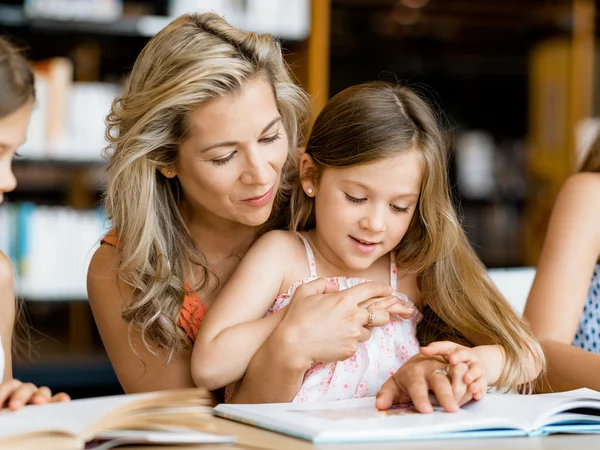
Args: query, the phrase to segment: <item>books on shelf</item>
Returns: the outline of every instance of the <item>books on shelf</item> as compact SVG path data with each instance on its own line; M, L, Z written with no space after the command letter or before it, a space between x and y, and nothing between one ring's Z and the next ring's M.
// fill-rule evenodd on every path
M317 443L327 443L397 441L424 439L474 438L520 436L533 436L557 433L600 434L600 392L584 389L562 393L535 395L489 394L482 400L465 405L457 413L447 413L438 408L431 414L419 414L410 404L398 405L387 411L378 411L375 407L375 398L366 398L307 404L287 403L255 405L231 404L220 404L213 411L218 416L290 435Z
M16 287L18 294L29 300L45 300L86 299L86 272L93 253L99 244L100 239L108 230L103 210L76 210L68 207L42 206L31 203L6 203L0 206L0 250L7 254L15 269L16 275Z
M102 150L106 147L105 132L105 118L109 112L112 101L120 94L121 88L119 84L96 82L73 82L73 63L68 58L58 57L32 63L35 74L36 100L28 132L28 139L19 152L28 159L55 159L100 161Z
M82 449L87 442L90 448L97 448L104 443L104 449L119 445L142 443L157 444L209 444L235 442L235 437L214 434L216 428L210 406L212 400L209 393L203 389L182 389L142 394L125 395L77 400L71 402L29 406L15 412L4 410L0 411L0 449L42 450L51 449Z
M123 10L122 0L54 0L50 1L46 0L25 0L24 7L26 15L30 18L36 19L73 20L83 20L95 22L111 22L121 17Z

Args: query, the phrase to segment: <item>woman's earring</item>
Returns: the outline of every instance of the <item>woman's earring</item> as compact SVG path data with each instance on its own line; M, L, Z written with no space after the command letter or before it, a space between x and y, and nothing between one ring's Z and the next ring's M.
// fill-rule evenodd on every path
M313 189L312 188L308 188L307 190L307 194L311 195L313 193Z
M171 175L171 171L168 171L167 174L170 175Z

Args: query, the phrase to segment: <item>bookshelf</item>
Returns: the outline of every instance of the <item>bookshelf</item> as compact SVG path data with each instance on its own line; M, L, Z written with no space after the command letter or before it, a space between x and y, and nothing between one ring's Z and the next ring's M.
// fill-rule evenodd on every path
M25 47L39 71L43 86L37 90L40 98L33 118L27 143L13 167L18 183L17 189L7 196L10 202L0 207L0 248L6 249L19 273L18 290L26 305L33 327L40 332L35 341L39 356L32 361L15 361L15 375L25 380L69 391L74 397L119 392L120 388L102 346L87 301L85 282L88 261L105 230L103 216L100 209L105 163L100 155L103 148L104 119L111 101L138 54L150 38L173 19L160 14L167 12L171 3L167 1L123 1L123 16L111 21L73 20L28 17L22 3L0 4L0 34L7 34ZM328 98L329 72L329 0L282 0L266 2L254 0L240 3L248 10L246 16L227 17L234 26L262 33L271 33L282 42L286 59L299 81L313 97L315 109L319 110ZM62 90L80 98L57 106L62 112L58 121L52 94ZM256 7L269 3L269 13L258 17ZM51 233L61 220L63 233ZM49 117L55 122L55 127L46 127ZM22 226L26 218L34 225ZM134 15L131 10L140 10L144 13ZM23 216L17 221L10 215ZM33 255L32 248L42 252Z

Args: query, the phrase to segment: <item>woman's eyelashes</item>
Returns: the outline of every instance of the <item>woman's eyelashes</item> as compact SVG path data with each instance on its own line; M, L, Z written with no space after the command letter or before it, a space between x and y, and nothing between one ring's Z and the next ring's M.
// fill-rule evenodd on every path
M230 161L234 156L236 152L236 150L228 155L222 158L216 159L211 160L213 164L218 165L223 165Z
M260 142L267 144L273 143L281 138L281 133L278 131L273 135L266 137L260 140Z
M234 151L225 157L211 160L212 163L216 165L223 165L230 161L238 151ZM259 142L263 144L270 144L275 142L281 138L281 134L282 133L278 132L273 135L260 139Z
M348 194L344 193L346 200L350 202L350 203L359 204L363 203L367 201L367 198L356 197ZM390 208L395 212L403 213L407 213L410 209L407 207L402 207L392 204L390 204Z

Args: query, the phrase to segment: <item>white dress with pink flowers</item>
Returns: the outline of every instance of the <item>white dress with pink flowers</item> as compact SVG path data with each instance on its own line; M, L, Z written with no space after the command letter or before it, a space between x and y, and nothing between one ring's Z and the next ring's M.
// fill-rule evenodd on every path
M414 312L410 318L405 320L396 316L385 326L372 328L370 340L360 344L356 353L347 360L331 363L316 363L306 372L301 388L294 398L293 402L313 402L375 396L384 382L388 380L409 358L419 352L419 346L416 336L416 326L422 316L405 294L396 292L397 271L393 255L390 255L390 283L394 290L394 294L406 305L414 308ZM310 245L304 237L299 235L305 246L309 263L310 277L299 281L289 288L287 292L278 296L267 314L271 314L286 306L289 302L298 286L318 278L314 255ZM339 285L340 291L367 281L367 279L356 278L337 277L327 279Z

